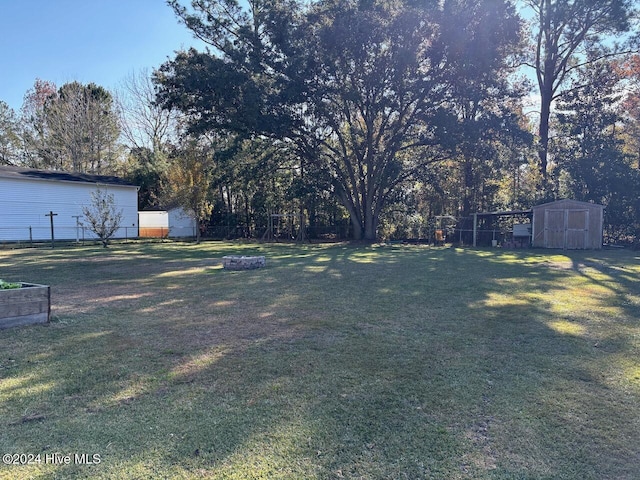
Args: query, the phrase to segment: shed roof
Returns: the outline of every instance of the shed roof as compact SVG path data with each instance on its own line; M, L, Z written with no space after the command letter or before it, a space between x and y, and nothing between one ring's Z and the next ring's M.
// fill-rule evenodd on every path
M0 166L0 177L4 178L23 179L51 181L72 182L96 184L114 185L135 187L135 185L125 180L115 176L93 175L82 173L74 173L61 171L43 170L33 169L14 166Z
M562 199L555 201L546 203L538 205L533 207L533 209L538 209L552 207L562 207L577 206L579 205L587 207L604 208L604 206L602 205L590 202L586 202L570 199Z

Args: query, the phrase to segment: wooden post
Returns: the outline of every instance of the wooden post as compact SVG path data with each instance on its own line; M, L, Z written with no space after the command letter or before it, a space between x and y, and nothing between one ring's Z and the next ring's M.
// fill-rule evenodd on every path
M53 249L54 247L54 222L53 217L58 215L57 213L53 213L51 210L49 213L44 215L50 217L51 233L51 245Z

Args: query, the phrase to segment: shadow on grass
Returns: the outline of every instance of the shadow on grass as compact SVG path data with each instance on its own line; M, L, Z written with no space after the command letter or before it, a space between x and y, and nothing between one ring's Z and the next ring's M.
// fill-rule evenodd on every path
M583 257L557 259L540 252L504 253L411 247L291 246L242 246L225 244L183 249L152 246L132 253L125 248L106 255L93 251L56 253L55 257L25 255L13 260L2 258L3 266L21 276L40 268L59 297L53 326L0 333L0 412L7 421L0 442L5 451L101 453L103 462L92 466L43 466L28 473L41 476L113 478L226 476L248 478L635 478L638 462L638 389L615 368L637 354L638 284L631 279L600 278L601 272L582 268ZM220 255L267 253L268 268L246 272L225 272L219 266ZM576 303L575 296L587 286L602 296ZM616 318L600 316L615 310Z

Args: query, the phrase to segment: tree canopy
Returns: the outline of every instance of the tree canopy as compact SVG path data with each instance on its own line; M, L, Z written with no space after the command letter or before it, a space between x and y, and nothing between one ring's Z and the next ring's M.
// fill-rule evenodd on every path
M634 4L633 0L524 0L533 11L535 16L532 24L533 58L529 64L535 71L540 99L539 140L539 165L543 176L547 177L551 108L554 101L560 99L562 95L581 86L571 83L580 68L594 64L603 59L614 57L629 51L629 46L619 42L617 37L631 30Z
M349 212L355 239L375 240L380 213L398 185L423 173L430 163L452 155L463 119L458 108L464 100L475 108L471 118L500 111L495 104L482 105L489 92L507 87L497 80L511 48L518 42L520 22L511 5L503 0L463 0L439 2L387 1L318 1L310 4L291 0L271 2L250 1L246 10L234 0L195 2L190 10L174 1L170 3L188 27L215 48L209 52L184 51L160 68L155 78L160 86L159 101L167 107L177 108L189 115L191 132L222 129L246 136L260 135L295 144L302 163L315 163L330 181L331 191Z
M27 156L33 159L30 166L100 174L115 161L117 142L120 132L117 116L114 108L112 95L106 89L93 83L86 85L74 81L63 85L58 89L50 82L36 81L34 89L27 94L23 112L25 128L24 140L28 150Z

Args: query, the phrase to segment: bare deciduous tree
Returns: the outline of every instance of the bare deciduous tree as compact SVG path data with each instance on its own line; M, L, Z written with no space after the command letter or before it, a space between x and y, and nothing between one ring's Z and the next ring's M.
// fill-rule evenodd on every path
M166 110L157 105L155 101L156 94L154 85L151 78L151 73L145 68L136 73L132 73L124 79L116 94L118 111L122 128L122 134L131 147L137 149L145 148L156 154L163 152L167 141L178 132L177 110Z
M120 227L123 216L122 210L117 210L115 199L113 195L99 188L94 192L92 192L92 199L91 204L82 208L84 218L83 225L100 238L104 248L107 248L110 240L115 234Z

